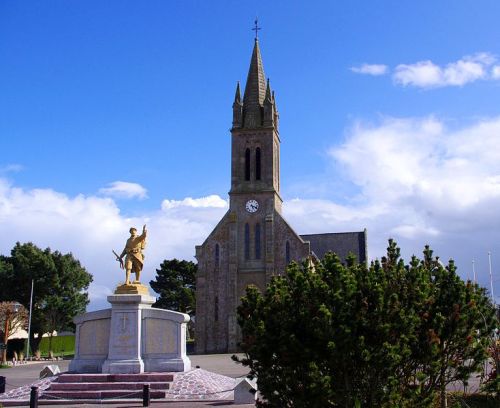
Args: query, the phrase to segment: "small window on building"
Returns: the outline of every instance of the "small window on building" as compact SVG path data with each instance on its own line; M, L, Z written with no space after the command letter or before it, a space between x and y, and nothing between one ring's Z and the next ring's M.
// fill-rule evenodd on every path
M250 228L248 222L246 225L245 223L244 239L244 243L245 259L248 260L250 259Z
M260 225L258 222L255 227L255 259L260 259L261 257L261 236Z
M285 250L285 254L286 262L287 266L291 261L290 249L290 245L289 241L286 241Z
M248 181L250 180L250 150L248 147L245 152L245 180Z
M220 255L220 251L219 244L216 244L215 249L215 261L217 267L219 265Z
M258 147L256 150L255 162L256 168L256 180L261 180L261 149Z
M218 321L219 315L218 311L219 307L218 297L216 295L214 302L214 320L217 321Z

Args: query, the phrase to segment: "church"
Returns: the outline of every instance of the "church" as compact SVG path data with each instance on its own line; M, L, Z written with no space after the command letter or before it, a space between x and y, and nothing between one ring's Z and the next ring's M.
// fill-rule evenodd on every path
M247 285L255 285L263 292L272 276L284 273L287 265L292 261L300 261L310 256L321 260L327 251L336 252L343 260L350 253L354 254L360 262L367 262L367 243L366 230L359 232L331 233L298 235L282 216L282 198L280 194L280 148L279 117L275 96L265 75L258 40L256 36L243 97L238 82L232 107L231 150L231 187L229 192L230 204L227 212L202 244L196 247L198 266L196 289L196 353L215 353L234 352L238 350L239 332L236 314L237 307Z

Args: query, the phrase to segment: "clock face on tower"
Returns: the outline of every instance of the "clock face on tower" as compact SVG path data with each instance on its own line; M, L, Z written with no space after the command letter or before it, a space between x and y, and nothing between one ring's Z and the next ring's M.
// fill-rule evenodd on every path
M250 213L254 213L258 210L259 206L259 204L256 200L252 199L247 201L245 206L246 210Z

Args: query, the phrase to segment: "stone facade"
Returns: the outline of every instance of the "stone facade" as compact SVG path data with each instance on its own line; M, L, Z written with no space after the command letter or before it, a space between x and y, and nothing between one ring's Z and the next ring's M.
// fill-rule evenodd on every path
M300 261L312 254L310 243L302 239L282 217L282 199L280 195L280 151L279 118L274 94L265 78L258 41L256 38L244 94L242 101L238 82L233 108L233 126L231 130L232 145L231 156L231 176L230 205L228 211L202 245L195 247L198 266L196 300L196 352L202 353L236 352L239 335L236 312L240 297L244 295L246 287L251 284L263 291L273 275L283 273L288 263L293 260Z

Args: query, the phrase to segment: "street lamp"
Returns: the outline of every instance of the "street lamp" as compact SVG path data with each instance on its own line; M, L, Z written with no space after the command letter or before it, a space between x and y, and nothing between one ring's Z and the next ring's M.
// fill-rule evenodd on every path
M17 313L22 305L17 302L15 302L11 307L7 308L5 317L4 336L4 347L2 355L2 364L6 364L7 360L7 344L9 335L10 321L13 314L17 314Z

